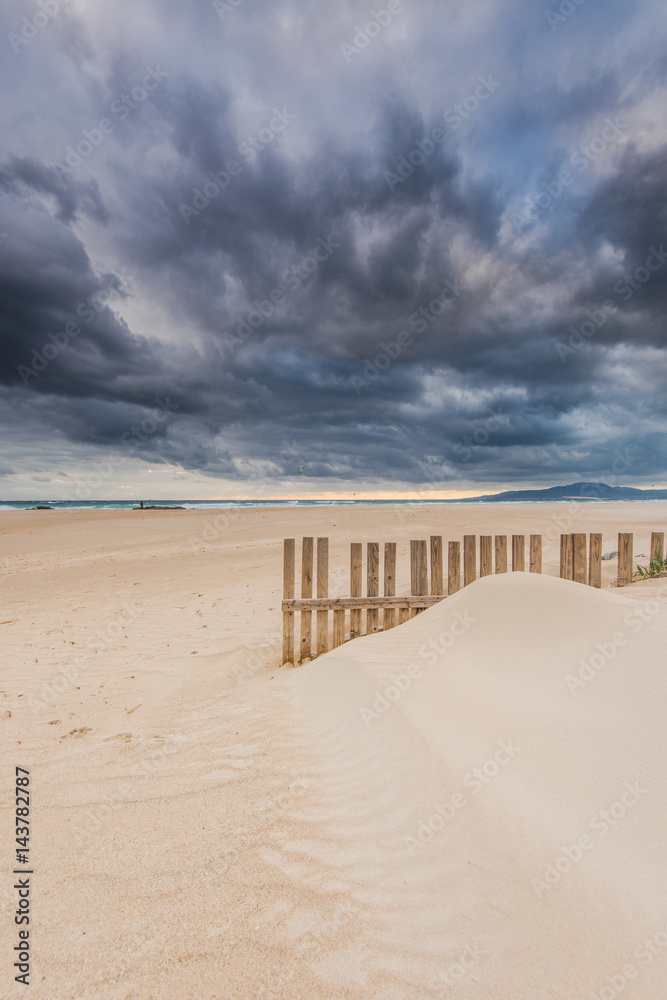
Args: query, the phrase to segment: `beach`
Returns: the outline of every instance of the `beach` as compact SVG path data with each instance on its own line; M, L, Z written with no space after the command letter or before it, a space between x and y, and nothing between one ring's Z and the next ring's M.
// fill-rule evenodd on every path
M667 781L664 717L667 706L667 579L613 588L617 560L604 560L601 591L558 578L559 532L603 532L603 553L616 551L618 532L634 532L635 562L647 566L651 531L665 531L667 503L512 504L146 511L4 511L0 517L3 592L0 724L2 735L2 858L13 859L14 766L31 771L32 996L54 1000L199 1000L297 998L515 1000L625 997L662 1000L667 969L667 881L663 860ZM349 595L350 542L398 542L397 594L409 592L409 540L516 533L544 536L544 574L508 573L479 580L394 630L354 640L300 667L281 666L283 538L329 537L330 596ZM0 899L4 922L13 932L16 891L5 873ZM23 997L23 987L5 980L0 996Z

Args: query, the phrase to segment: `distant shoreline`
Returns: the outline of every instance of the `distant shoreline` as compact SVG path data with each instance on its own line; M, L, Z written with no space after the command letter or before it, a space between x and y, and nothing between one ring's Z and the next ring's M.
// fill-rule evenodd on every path
M300 499L296 498L191 500L149 498L126 500L60 500L36 499L21 501L0 500L0 509L23 509L27 507L46 506L52 509L137 509L140 503L142 509L170 508L195 509L217 509L255 507L287 508L296 507L420 505L487 504L502 503L641 502L667 501L667 489L644 489L625 486L611 486L602 482L581 481L576 483L537 489L510 490L498 493L456 498L413 497L400 499L394 498L344 497L323 499Z
M477 498L449 500L436 499L346 500L278 500L156 501L145 505L144 509L181 510L213 510L258 508L275 509L345 507L434 506L478 505L483 506L497 505L510 506L522 504L538 505L542 504L557 505L577 503L613 504L648 503L667 503L667 497L649 498L605 498L565 496L560 498L518 499L508 499L494 500ZM136 501L80 501L32 501L0 501L0 511L34 510L47 507L52 510L139 510Z

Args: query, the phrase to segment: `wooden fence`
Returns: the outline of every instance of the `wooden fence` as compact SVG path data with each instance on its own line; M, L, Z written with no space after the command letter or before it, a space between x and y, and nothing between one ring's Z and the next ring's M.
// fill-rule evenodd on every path
M329 597L329 539L307 537L302 538L301 553L300 598L296 597L296 539L284 539L283 584L283 664L300 662L329 650L329 613L333 613L333 649L363 634L362 618L365 611L366 634L389 630L482 577L508 571L508 556L511 552L511 570L542 573L542 535L530 535L526 561L526 535L513 535L509 552L507 535L478 536L465 535L462 554L460 541L449 541L447 552L447 585L445 589L443 536L430 536L430 544L425 540L410 540L410 595L396 596L397 546L395 542L385 542L382 563L382 595L380 591L380 543L366 542L366 592L363 596L363 543L352 543L350 547L350 597ZM560 577L598 588L602 586L602 533L574 533L560 535ZM633 534L619 533L616 586L625 586L633 582ZM665 558L665 537L663 532L652 532L650 560ZM300 613L300 643L295 651L295 614ZM313 636L313 612L316 617ZM349 612L349 629L345 622Z

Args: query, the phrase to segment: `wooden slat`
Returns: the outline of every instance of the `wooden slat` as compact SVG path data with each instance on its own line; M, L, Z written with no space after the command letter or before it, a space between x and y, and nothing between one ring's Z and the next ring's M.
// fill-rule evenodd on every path
M383 596L354 598L348 597L337 597L283 600L282 604L283 609L296 611L307 610L317 611L322 610L332 611L338 609L366 609L371 608L379 610L383 608L421 608L430 607L445 599L445 595L403 595L387 597Z
M351 597L356 598L361 597L362 591L362 543L351 543L350 570L350 591ZM355 638L361 635L362 623L362 615L361 610L355 609L351 611L350 620L350 639Z
M480 579L492 574L493 568L493 536L480 536Z
M426 544L425 540L411 540L410 544L411 564L411 591L412 595L424 595L428 593L428 582L427 561Z
M572 535L573 543L573 574L572 579L577 583L587 584L587 539L585 533L576 533Z
M294 598L295 588L295 539L284 539L284 546L283 577L283 598Z
M525 535L512 535L512 570L521 572L525 571Z
M618 587L626 586L632 583L633 571L633 533L618 533L618 560L617 583Z
M560 539L560 566L559 573L561 579L566 579L566 561L567 535L561 532Z
M663 562L665 558L665 536L664 532L652 532L651 537L651 549L650 562Z
M283 599L293 599L295 590L295 539L284 539L283 573ZM294 663L294 612L290 610L283 610L283 664Z
M507 536L503 535L504 536L495 536L495 573L506 573L508 568L507 549Z
M602 585L602 533L591 533L589 547L589 562L588 585L599 589Z
M301 598L311 598L313 593L312 589L313 581L313 537L303 537L302 542L301 596ZM301 615L301 637L299 662L311 657L312 653L312 612L304 611Z
M431 585L431 594L434 595L444 594L443 557L443 543L442 536L431 536L430 541L431 577L430 581Z
M530 572L542 574L542 535L530 535Z
M329 552L329 539L321 536L317 541L317 598L328 598ZM329 647L328 628L328 610L317 611L317 655L327 652Z
M464 535L464 586L467 586L476 580L476 535Z
M367 596L374 597L379 594L379 543L370 541L367 545ZM367 611L367 634L377 633L378 629L378 613L377 609L371 608Z
M411 569L411 595L420 596L428 593L428 576L426 540L411 540L410 545ZM418 613L415 607L411 605L410 618Z
M396 543L385 543L384 550L384 575L383 592L385 596L394 596L396 583ZM394 627L395 623L395 610L387 608L383 612L383 630L386 631Z
M398 625L402 624L408 621L410 616L410 612L408 608L404 606L400 606L398 613Z
M345 642L345 609L335 609L333 613L333 647L337 648Z
M573 580L573 534L561 534L560 547L560 576L562 579Z
M460 542L456 541L450 541L448 547L448 594L452 595L460 590L461 583L460 579L461 575L461 563Z

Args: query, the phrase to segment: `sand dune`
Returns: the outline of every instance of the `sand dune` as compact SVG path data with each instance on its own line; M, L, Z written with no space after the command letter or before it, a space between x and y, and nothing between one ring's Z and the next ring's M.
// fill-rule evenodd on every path
M343 926L318 941L318 972L342 989L360 983L374 995L486 997L588 997L627 977L627 996L663 997L667 955L664 854L659 842L667 817L664 728L667 687L664 652L667 626L662 606L598 592L556 579L518 575L485 579L392 632L356 641L312 663L286 680L304 756L315 763L308 777L314 791L299 813L300 826L269 859L285 877L295 870L290 897L310 878L323 909L328 884L336 887L327 909L339 907ZM658 934L655 957L636 951Z
M3 768L29 766L33 777L36 886L34 996L46 1000L279 1000L418 1000L443 997L482 1000L663 999L667 968L667 900L663 842L667 816L665 739L667 618L664 581L600 592L548 576L513 574L483 579L396 629L354 641L298 669L279 668L281 537L335 529L342 553L350 537L368 538L368 512L249 512L210 541L203 539L204 518L176 511L148 524L137 514L18 515L5 521L6 580L0 706ZM392 511L372 512L373 528L380 537L423 537L432 526L457 536L462 512L420 509L399 527ZM496 511L504 530L540 530L551 511ZM607 535L633 524L622 504L586 515L607 524ZM9 798L5 787L0 849L10 857ZM2 887L0 908L6 921L14 901L10 887ZM493 512L483 510L470 530L493 525ZM86 652L75 677L69 669L80 649ZM558 554L553 545L544 564L552 569Z

